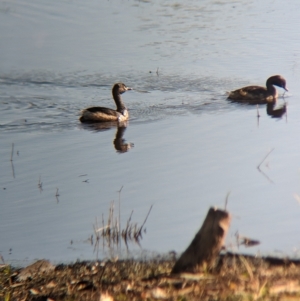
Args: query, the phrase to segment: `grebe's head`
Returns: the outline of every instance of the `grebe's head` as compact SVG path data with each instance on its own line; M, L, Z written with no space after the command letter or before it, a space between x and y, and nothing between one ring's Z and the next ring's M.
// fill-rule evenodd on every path
M268 79L266 84L267 86L270 85L275 85L282 88L286 91L288 91L288 88L286 86L286 80L280 75L276 75L272 76Z
M114 84L114 85L112 89L113 95L114 93L121 94L127 91L127 90L131 90L133 89L128 87L123 83L118 83Z

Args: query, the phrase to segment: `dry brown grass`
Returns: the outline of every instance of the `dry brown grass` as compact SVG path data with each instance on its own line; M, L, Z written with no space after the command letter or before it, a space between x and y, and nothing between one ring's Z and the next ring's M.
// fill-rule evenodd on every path
M0 300L99 300L103 301L114 300L171 300L182 301L205 300L209 301L224 300L230 301L241 300L300 300L300 263L296 261L288 261L265 258L257 258L229 254L220 257L219 263L214 271L195 274L185 273L171 276L170 272L175 262L174 259L158 258L146 261L140 261L132 260L112 262L82 262L69 265L60 265L48 271L32 273L27 279L17 279L20 271L4 264L0 270Z
M107 222L102 214L102 223L100 224L97 217L93 226L95 238L94 250L97 254L98 259L98 254L101 243L102 243L103 249L106 245L111 251L115 247L119 247L122 239L125 244L128 250L128 242L134 241L135 243L139 244L142 238L142 234L145 229L144 227L147 220L152 209L153 205L151 205L149 210L143 223L139 225L133 222L132 223L133 209L123 229L121 228L120 211L120 199L119 202L119 215L115 213L115 205L114 201L111 202L107 219ZM93 235L91 240L93 244Z

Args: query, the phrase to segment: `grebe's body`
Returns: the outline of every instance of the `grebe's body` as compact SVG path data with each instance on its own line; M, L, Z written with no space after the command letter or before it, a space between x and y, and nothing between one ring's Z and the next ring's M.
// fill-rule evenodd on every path
M83 110L81 116L79 120L84 123L105 122L113 121L120 122L126 121L129 117L129 113L122 100L121 95L128 90L133 90L122 83L117 83L112 87L112 92L113 98L116 104L117 109L116 110L108 108L102 107L91 107Z
M228 99L238 102L252 104L262 104L271 103L275 102L278 96L278 93L274 85L282 88L286 91L288 91L286 85L286 81L281 75L276 75L269 78L266 83L266 87L256 86L249 86L238 89L229 93Z

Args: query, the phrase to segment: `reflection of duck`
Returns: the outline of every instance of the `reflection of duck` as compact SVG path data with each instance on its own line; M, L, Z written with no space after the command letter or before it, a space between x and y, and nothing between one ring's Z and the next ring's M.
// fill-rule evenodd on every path
M128 90L133 90L122 83L116 83L112 89L112 93L117 109L115 110L109 108L101 107L91 107L83 110L81 116L79 120L82 122L90 123L99 122L116 121L120 122L128 120L129 116L128 110L126 108L122 100L121 95Z
M286 80L282 76L278 75L274 75L269 78L266 83L266 87L256 86L249 86L238 89L229 93L228 99L238 102L252 104L265 104L270 102L274 102L278 96L278 92L274 86L275 85L282 88L288 92L286 85Z
M285 114L287 110L286 111L286 106L285 102L282 106L278 107L276 107L276 103L274 102L272 103L268 103L267 106L266 110L268 115L274 118L280 118Z
M115 139L113 140L114 148L115 148L117 152L122 153L126 152L130 149L134 147L134 143L126 143L124 138L123 137L124 134L127 126L128 125L128 121L118 123L114 121L115 122L106 122L90 123L86 123L82 125L82 127L88 130L94 131L97 132L101 132L109 130L114 127L118 127L115 135Z
M134 144L132 143L125 143L125 139L123 139L123 136L125 132L126 128L126 126L118 126L115 138L113 142L116 150L121 153L127 152L128 150L134 146Z

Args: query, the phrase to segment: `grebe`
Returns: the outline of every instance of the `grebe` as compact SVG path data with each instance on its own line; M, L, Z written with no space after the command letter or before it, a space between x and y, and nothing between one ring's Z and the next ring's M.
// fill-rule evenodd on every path
M274 86L275 85L282 88L286 91L288 91L286 84L286 80L282 76L278 75L274 75L269 78L266 82L266 87L256 86L249 86L238 89L229 93L228 99L238 102L252 104L262 104L271 103L275 101L278 96L278 92Z
M79 120L84 123L104 122L111 121L115 121L120 122L128 120L129 116L129 113L122 100L121 95L128 90L132 90L133 89L128 87L123 83L115 83L112 89L113 98L116 104L117 109L115 110L109 108L101 107L91 107L83 110L81 116Z

